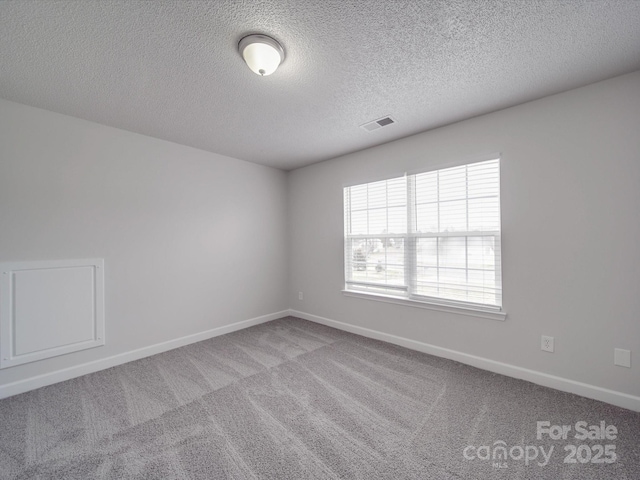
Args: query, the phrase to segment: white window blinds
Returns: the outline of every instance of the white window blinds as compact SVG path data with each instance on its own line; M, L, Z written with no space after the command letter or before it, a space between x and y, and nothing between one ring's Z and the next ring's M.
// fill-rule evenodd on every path
M420 301L499 308L501 303L500 220L499 159L492 160L344 188L345 222L345 269L346 289L395 296Z

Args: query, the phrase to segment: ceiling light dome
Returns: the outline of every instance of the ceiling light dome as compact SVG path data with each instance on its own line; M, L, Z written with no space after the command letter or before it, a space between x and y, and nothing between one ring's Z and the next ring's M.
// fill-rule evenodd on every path
M241 39L238 46L240 52L250 69L257 74L264 76L272 74L284 59L284 51L281 45L274 39L265 35L256 34L247 36Z

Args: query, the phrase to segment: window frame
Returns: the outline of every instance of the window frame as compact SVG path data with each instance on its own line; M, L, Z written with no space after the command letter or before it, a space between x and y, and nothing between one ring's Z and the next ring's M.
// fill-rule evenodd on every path
M481 159L439 166L428 169L356 184L343 185L343 210L344 216L343 239L344 267L344 286L342 293L346 296L409 306L503 321L507 318L502 301L502 233L501 220L497 230L437 232L418 232L413 224L417 207L415 179L417 175L496 160L498 161L498 200L499 214L501 218L501 155L495 154ZM465 238L466 243L470 237L492 237L499 248L494 250L494 255L500 258L500 262L494 262L495 282L501 286L496 293L496 305L477 303L469 301L449 299L419 294L415 291L418 277L418 261L417 244L420 238L434 238L438 239L446 237ZM352 209L347 210L347 205L351 206L351 199L347 200L347 193L352 187L385 181L395 180L402 177L406 179L406 194L407 224L406 233L350 234L348 225ZM380 284L352 280L353 240L383 240L387 238L392 239L404 238L404 270L405 280L404 285ZM401 295L391 294L390 289L405 293ZM470 269L467 263L463 270L468 273ZM465 199L470 200L467 193Z

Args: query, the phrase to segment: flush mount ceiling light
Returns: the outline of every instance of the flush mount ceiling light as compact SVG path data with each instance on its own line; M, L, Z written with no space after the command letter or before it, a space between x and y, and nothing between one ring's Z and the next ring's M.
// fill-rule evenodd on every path
M256 34L247 36L241 39L238 46L240 52L250 69L257 74L264 76L272 74L284 59L284 51L281 45L274 39L265 35Z

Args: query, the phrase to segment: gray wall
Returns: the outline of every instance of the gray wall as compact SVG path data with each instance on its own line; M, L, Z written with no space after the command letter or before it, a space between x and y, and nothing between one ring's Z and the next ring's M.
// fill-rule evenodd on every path
M289 177L289 207L291 247L289 304L295 310L562 377L634 395L640 395L640 176L640 71L473 119L293 171ZM343 296L343 225L342 186L364 182L480 157L501 152L501 175L504 308L509 317L503 322ZM614 347L632 349L632 369L613 366ZM540 334L555 336L557 353L551 354L540 351ZM298 291L304 292L304 301L298 300Z
M106 268L106 346L0 371L0 385L65 368L286 309L287 264L286 174L282 171L95 124L83 120L0 100L0 262L104 257Z

